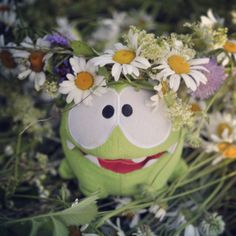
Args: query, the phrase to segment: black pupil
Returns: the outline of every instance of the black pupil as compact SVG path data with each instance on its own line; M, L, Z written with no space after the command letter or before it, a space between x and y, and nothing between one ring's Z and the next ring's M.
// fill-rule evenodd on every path
M123 104L122 111L123 115L127 117L132 115L133 111L133 108L130 106L132 105L126 104L124 106Z
M114 107L110 105L107 105L103 108L102 113L103 117L107 119L111 118L114 114Z

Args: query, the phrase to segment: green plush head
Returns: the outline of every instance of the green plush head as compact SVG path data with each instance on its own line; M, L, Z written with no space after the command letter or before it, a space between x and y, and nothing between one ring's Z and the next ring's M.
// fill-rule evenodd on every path
M147 104L150 99L152 92L145 90L136 90L132 87L128 86L117 86L113 88L109 88L105 94L93 98L93 103L89 106L81 103L64 112L61 125L61 138L66 158L60 168L60 172L63 177L74 177L78 179L81 190L86 196L98 191L101 197L109 195L132 195L137 194L141 186L146 186L156 190L164 186L174 171L180 161L180 156L182 151L183 139L180 132L173 132L171 122L168 116L164 101L161 101L155 111Z

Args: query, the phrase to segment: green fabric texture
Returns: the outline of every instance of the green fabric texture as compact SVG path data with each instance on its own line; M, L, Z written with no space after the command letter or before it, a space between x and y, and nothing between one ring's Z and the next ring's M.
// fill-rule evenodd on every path
M95 192L99 192L100 197L105 197L109 195L121 195L126 196L138 194L140 187L144 185L147 186L154 191L164 186L173 173L175 176L179 174L183 171L183 168L177 168L180 161L183 145L183 132L172 132L164 143L152 148L141 148L134 145L127 140L119 127L115 127L110 136L104 144L97 148L88 150L81 147L73 140L68 129L68 110L63 115L60 129L61 139L66 158L62 163L59 169L60 175L64 178L77 178L79 181L79 185L82 192L86 195L90 195ZM116 173L96 165L86 158L82 153L90 154L97 157L101 157L107 159L115 159L122 157L128 159L148 156L168 150L169 147L177 142L177 147L173 154L169 153L165 153L161 158L152 165L135 171L124 174ZM75 145L74 149L69 149L67 146L67 140Z

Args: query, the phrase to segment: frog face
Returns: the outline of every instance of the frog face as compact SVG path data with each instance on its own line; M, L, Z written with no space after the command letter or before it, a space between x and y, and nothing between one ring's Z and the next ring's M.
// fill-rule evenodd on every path
M91 106L80 104L75 106L64 114L61 127L61 136L64 149L67 159L67 163L73 173L79 179L82 190L86 195L99 189L103 197L109 194L129 195L137 193L138 186L144 184L153 185L154 188L159 188L166 182L178 161L182 149L182 145L179 132L173 132L171 122L168 116L164 101L160 101L158 108L154 111L147 104L152 93L146 90L136 90L132 87L109 88L106 93L95 98ZM160 179L154 177L161 174ZM155 183L156 179L158 184Z

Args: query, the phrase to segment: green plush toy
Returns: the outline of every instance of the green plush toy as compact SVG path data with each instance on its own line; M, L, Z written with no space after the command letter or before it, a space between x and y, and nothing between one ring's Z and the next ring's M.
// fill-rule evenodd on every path
M170 178L179 174L183 171L184 165L181 159L181 154L183 146L183 135L181 131L174 132L170 121L164 101L160 100L158 108L154 111L147 103L153 93L145 89L137 90L132 87L125 85L116 85L115 87L109 88L105 94L96 97L90 106L81 103L64 112L61 125L61 138L66 158L62 163L60 167L60 173L63 178L78 178L80 189L85 195L89 195L95 192L99 192L100 197L105 197L108 195L134 195L139 193L141 185L147 187L154 191L164 186Z

